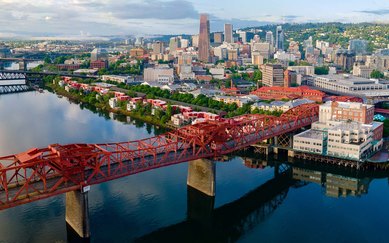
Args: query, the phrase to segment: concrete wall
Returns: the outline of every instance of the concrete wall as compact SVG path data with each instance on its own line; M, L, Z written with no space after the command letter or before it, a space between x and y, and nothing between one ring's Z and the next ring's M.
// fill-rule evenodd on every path
M88 205L88 193L82 193L79 191L66 192L66 221L69 226L82 238L89 238L90 236L89 214Z
M216 171L215 162L203 159L193 161L189 162L187 185L209 196L215 196L215 185Z

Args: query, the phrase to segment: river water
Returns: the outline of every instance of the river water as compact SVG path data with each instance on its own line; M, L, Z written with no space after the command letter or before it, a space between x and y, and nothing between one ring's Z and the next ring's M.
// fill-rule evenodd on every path
M373 178L348 172L336 173L331 168L297 167L292 168L294 180L273 183L274 171L273 167L266 167L262 169L246 167L244 158L236 156L225 161L216 163L216 196L214 202L188 189L186 184L188 165L185 163L150 171L94 186L89 193L89 204L91 228L91 242L129 242L133 241L148 242L222 242L227 241L256 242L388 242L387 231L389 224L389 189L387 177ZM152 126L129 119L111 119L109 115L95 112L50 93L30 92L0 96L0 156L16 153L34 147L42 147L55 143L98 143L141 139L164 132ZM63 194L55 197L0 211L0 242L66 242L69 237L65 221L65 198ZM209 205L213 206L215 211L202 209L210 209ZM305 181L297 180L305 177Z

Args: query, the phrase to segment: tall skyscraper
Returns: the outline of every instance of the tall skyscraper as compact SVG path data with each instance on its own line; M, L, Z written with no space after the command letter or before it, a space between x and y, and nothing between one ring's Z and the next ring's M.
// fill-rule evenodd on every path
M276 46L275 44L276 49L280 50L284 50L284 33L282 29L282 26L277 26L276 33Z
M266 34L265 41L271 45L272 46L274 46L274 41L273 32L271 31L270 31L266 32Z
M210 52L210 25L207 14L201 14L200 17L200 24L199 43L199 52L198 56L199 60L206 63L209 62Z
M231 24L225 24L224 27L224 41L228 43L233 43L233 25Z

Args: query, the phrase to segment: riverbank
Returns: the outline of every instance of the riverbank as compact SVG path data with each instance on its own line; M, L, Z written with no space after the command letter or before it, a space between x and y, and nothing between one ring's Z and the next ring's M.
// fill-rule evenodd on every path
M90 99L82 95L76 93L68 92L59 86L54 84L49 83L49 84L45 83L45 89L52 93L56 93L57 95L61 95L76 103L85 103L92 106L101 111L109 113L111 112L120 115L128 116L134 119L136 119L149 124L161 127L167 129L172 129L172 127L165 123L162 123L161 120L157 119L153 116L149 115L143 115L136 112L131 112L123 110L119 108L113 109L109 106L107 102L100 103L94 102Z

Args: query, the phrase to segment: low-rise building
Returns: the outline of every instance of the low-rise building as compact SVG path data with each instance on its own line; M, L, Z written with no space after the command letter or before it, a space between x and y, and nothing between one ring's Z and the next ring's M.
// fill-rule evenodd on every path
M362 161L368 158L376 152L382 149L383 143L382 137L383 131L383 124L378 122L373 122L371 115L371 107L360 103L346 102L328 102L320 106L319 117L319 121L312 124L312 129L303 132L294 136L293 141L293 149L297 151L317 154L327 156L353 160ZM374 116L374 107L373 114Z
M112 81L114 82L127 84L133 82L134 82L134 78L130 76L126 76L112 75L102 75L102 80L105 81Z
M327 91L339 94L345 94L355 96L385 96L389 95L389 91L388 87L389 85L388 81L384 81L372 79L368 79L354 76L350 75L321 75L319 76L315 76L308 78L308 85L312 86L324 91Z
M117 107L118 99L119 98L113 98L109 99L109 106L113 109L115 109Z
M297 99L301 99L303 98L311 100L318 102L322 102L324 97L325 97L325 93L317 90L314 90L306 86L301 86L299 87L262 87L250 93L257 96L261 99L266 100L281 100L286 99L290 100Z

